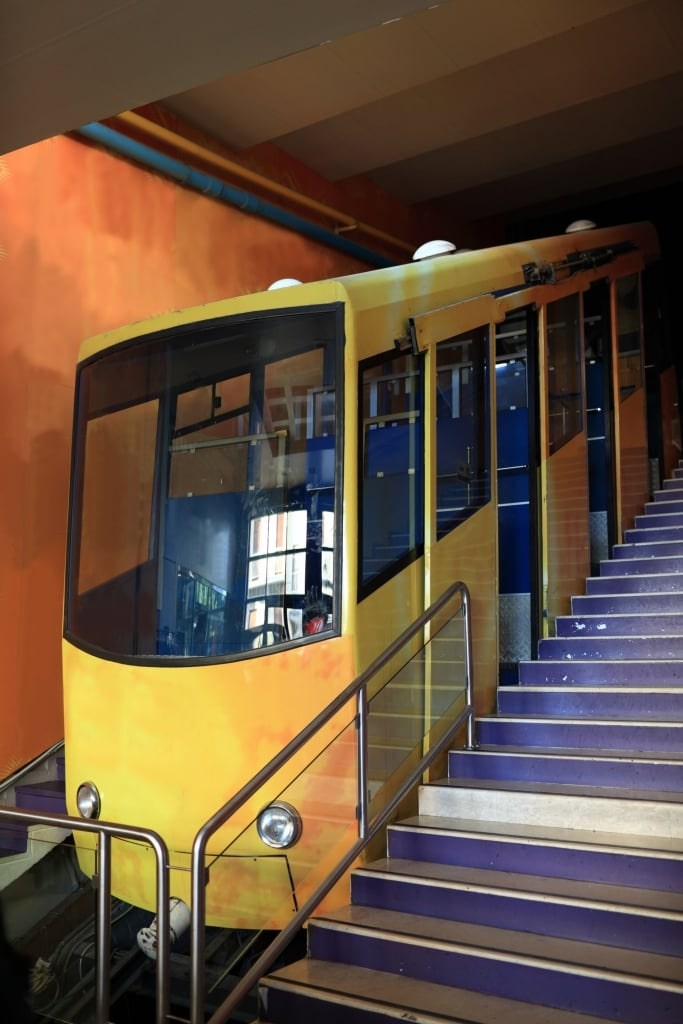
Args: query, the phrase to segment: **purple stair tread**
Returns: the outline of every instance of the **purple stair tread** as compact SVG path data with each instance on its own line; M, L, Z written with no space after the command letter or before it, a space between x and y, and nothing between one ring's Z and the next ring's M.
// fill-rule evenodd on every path
M675 556L683 555L683 530L680 540L649 541L645 540L637 543L625 543L615 545L612 551L612 559L617 562L622 559Z
M629 543L667 541L677 541L683 539L683 526L664 526L656 527L651 525L647 527L632 527L624 531L624 542Z
M680 792L683 788L683 760L670 761L665 758L628 760L624 758L588 755L578 756L575 752L571 756L549 755L527 751L523 753L500 751L457 751L449 753L449 774L458 778L573 784L580 786L588 785L658 792Z
M653 984L650 978L576 964L567 965L566 958L548 959L543 956L519 952L517 943L507 952L500 943L493 971L490 953L478 945L431 936L436 923L428 917L420 928L414 915L395 915L411 920L402 930L398 923L389 931L387 916L372 910L366 923L361 922L358 912L351 922L314 919L309 923L309 946L313 957L381 970L394 970L414 978L449 985L455 977L468 987L487 994L524 1000L534 991L536 1001L561 1009L605 1015L605 1009L617 1007L622 1024L639 1024L648 1019L656 1019L659 1024L679 1024L683 1016L683 986L672 982ZM415 938L420 943L411 947L412 955L406 958L406 941ZM647 956L643 954L642 964L647 963ZM584 956L589 947L583 946Z
M683 511L675 511L667 512L655 510L650 512L637 515L634 518L634 528L654 528L661 527L665 528L683 526Z
M582 635L568 637L562 636L542 639L538 645L539 660L582 659L609 659L642 660L646 659L671 661L676 660L683 660L683 636L605 636Z
M51 780L38 783L33 783L17 786L15 792L15 803L17 807L28 810L62 813L66 813L66 802L64 782L59 780Z
M595 614L578 614L558 616L555 621L555 637L607 636L612 637L643 636L683 636L683 610L676 612L613 613L605 615Z
M432 1024L500 1024L505 1021L518 1024L522 1011L524 1024L548 1024L548 1009L542 1005L504 999L457 987L429 983L391 973L307 958L275 971L262 982L265 997L260 1020L278 1024L320 1024L321 1019L329 1024L396 1024L396 1020L428 1022ZM552 1024L614 1024L605 1018L553 1009Z
M624 613L633 614L640 610L649 614L658 614L677 613L683 611L683 596L677 592L661 593L650 592L644 593L634 592L625 594L587 594L572 596L571 601L571 613L576 615L587 614L599 614L603 615Z
M643 910L645 915L659 917L663 911L681 914L680 926L683 931L683 894L662 892L659 888L646 888L620 885L612 882L593 882L535 874L534 865L522 876L518 873L496 869L490 866L466 866L458 864L428 864L423 861L393 856L381 858L355 870L352 875L352 891L361 879L371 880L378 879L382 883L396 878L417 883L438 884L443 890L444 884L456 887L471 886L487 891L493 888L514 895L528 896L533 899L545 896L555 899L600 905L611 913L618 908L629 912L635 909ZM359 906L359 901L353 899L352 903ZM373 905L362 902L364 906Z
M683 572L683 555L664 555L644 557L636 555L600 561L599 572L601 576L656 574L678 573Z
M594 832L582 833L572 830L568 839L558 834L557 829L520 827L517 834L509 823L496 827L490 822L486 832L480 822L467 823L454 819L418 817L390 826L387 836L389 857L473 867L485 866L522 875L530 874L606 883L680 893L683 851L631 848L614 845L610 835L599 836Z
M549 883L545 890L533 891L531 875L523 879L500 872L491 872L490 881L446 881L434 884L424 873L411 879L392 872L381 878L361 872L353 876L352 895L354 908L362 906L431 918L440 921L533 933L544 938L597 943L645 953L667 956L683 956L683 920L662 922L662 912L652 908L649 913L643 913L642 907L603 903L590 899L588 893L602 886L576 882L573 886L584 889L585 897L564 897L560 888L555 892ZM516 877L524 887L516 888L505 880ZM562 880L544 878L547 883ZM671 897L672 893L659 893L663 897ZM474 870L470 872L476 880L478 872Z
M577 749L573 747L564 748L556 745L545 747L535 745L531 747L479 743L475 750L457 749L451 752L466 754L478 753L491 754L499 753L508 754L527 754L536 757L545 755L572 758L579 761L589 757L597 759L624 759L638 763L651 760L667 762L683 762L683 749L667 752L626 749L622 750L614 749L605 752L602 747Z
M659 496L652 501L646 503L644 507L644 515L649 516L653 514L683 513L683 499L666 491L659 491Z
M496 744L510 743L516 746L559 746L579 748L586 746L608 750L636 749L664 752L670 749L679 750L683 747L683 723L658 723L619 722L587 719L577 720L535 717L529 718L495 716L477 720L477 734L480 742Z
M668 594L683 595L683 573L669 573L667 574L648 574L590 577L586 579L586 595L623 594Z
M683 914L679 913L683 897L671 892L536 874L532 871L523 875L492 869L388 858L354 871L351 885L352 905L430 918L443 923L443 937L448 938L449 924L453 922L456 941L466 926L482 926L524 933L528 946L539 948L539 938L568 940L575 956L580 956L581 948L572 944L581 941L666 957L660 967L662 975L670 977L673 969L671 958L683 955ZM608 960L614 953L605 950Z
M534 685L572 685L618 687L629 686L642 687L683 686L683 665L679 660L667 661L654 660L570 659L544 659L535 661L521 662L519 666L519 686Z
M528 686L498 687L498 712L503 715L521 715L563 717L612 718L620 720L643 721L683 721L683 688L644 688L627 687L620 689L614 687L576 688L569 686L533 687Z
M10 821L3 821L0 825L0 857L10 856L26 852L28 845L28 831L26 827L23 823Z

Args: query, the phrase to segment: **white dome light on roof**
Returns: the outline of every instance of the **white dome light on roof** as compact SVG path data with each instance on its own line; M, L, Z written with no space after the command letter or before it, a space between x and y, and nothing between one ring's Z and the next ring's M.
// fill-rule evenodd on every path
M565 230L565 233L572 233L580 231L590 230L596 228L596 223L589 219L579 219L570 223Z
M267 290L269 291L292 286L298 285L303 283L299 279L289 278L284 278L277 280L270 285Z
M412 257L413 261L418 261L428 259L442 255L455 253L456 247L452 242L441 239L436 239L424 243L415 250Z

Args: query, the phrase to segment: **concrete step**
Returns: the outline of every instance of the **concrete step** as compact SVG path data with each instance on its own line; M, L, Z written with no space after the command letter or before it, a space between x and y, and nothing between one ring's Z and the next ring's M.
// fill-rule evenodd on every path
M617 959L612 967L594 966L603 951L581 942L575 956L567 940L551 946L549 938L535 944L518 931L472 929L455 922L437 921L429 917L350 906L323 919L313 919L309 925L310 954L315 958L406 975L416 980L451 985L455 979L462 985L492 996L525 1000L533 993L535 1001L553 1009L605 1016L609 1013L624 1024L641 1024L647 1020L657 1020L658 1024L680 1024L683 1012L683 985L667 978L660 980L655 974L668 971L662 958L643 953L625 958L626 970ZM667 958L672 970L678 968L674 958Z
M354 907L362 906L430 917L436 920L514 930L545 936L663 955L668 959L660 976L672 978L668 957L683 955L683 896L609 884L526 874L522 876L489 868L436 864L397 858L383 858L354 871L351 880L351 901ZM612 959L603 952L604 963Z
M521 781L447 778L421 787L419 797L420 814L543 825L550 827L568 827L587 828L638 835L651 834L683 840L683 794L678 793L642 790L625 791L621 789L602 786L571 785L558 783L529 783Z
M419 1024L550 1024L549 1011L547 1006L480 993L457 986L437 984L397 974L346 964L307 958L277 971L262 981L259 994L260 1010L259 1024L319 1024L324 1020L326 1024L395 1024L402 1021ZM611 1024L607 1018L552 1008L552 1024Z

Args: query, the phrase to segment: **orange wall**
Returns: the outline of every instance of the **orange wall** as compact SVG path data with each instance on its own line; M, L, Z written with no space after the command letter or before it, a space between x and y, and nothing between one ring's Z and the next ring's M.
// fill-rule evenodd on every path
M74 368L80 340L108 329L164 311L261 289L283 275L310 280L366 269L352 259L281 228L184 189L90 145L64 136L12 153L0 160L0 469L0 542L4 565L0 577L0 618L2 633L2 708L0 718L0 779L62 737L60 639Z

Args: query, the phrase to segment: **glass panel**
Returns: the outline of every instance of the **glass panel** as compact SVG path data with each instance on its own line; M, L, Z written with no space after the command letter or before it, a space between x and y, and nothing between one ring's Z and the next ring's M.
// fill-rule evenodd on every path
M441 343L436 348L437 371L436 388L436 461L437 539L442 537L490 499L490 464L488 327L481 327L473 331Z
M641 326L640 291L638 273L616 280L618 364L619 394L622 401L642 385Z
M99 417L87 423L85 441L85 472L82 505L80 556L78 563L77 590L82 593L143 564L149 558L152 526L151 519L158 401L151 401Z
M121 656L222 657L332 629L334 608L336 434L335 373L339 353L337 307L326 312L289 314L184 328L109 351L81 369L79 377L70 576L67 629L82 641Z
M368 761L369 787L373 811L380 807L384 797L407 773L426 749L435 742L463 709L466 680L464 618L450 606L447 614L435 625L432 638L413 655L369 702L368 737ZM460 599L455 598L456 607Z
M209 843L206 864L208 872L207 905L210 916L214 900L218 906L224 892L238 891L245 895L239 906L251 928L273 928L276 921L288 918L311 895L317 885L333 870L355 841L359 832L357 809L359 799L357 702L354 697L309 743L288 766L293 778L283 786L270 779ZM379 677L369 680L367 777L363 782L370 799L369 820L381 812L420 760L459 718L465 707L466 672L464 624L460 594L455 595L432 622L432 638L425 643L421 632L406 643ZM256 816L276 800L296 810L301 820L301 838L279 856L262 842L257 833ZM345 888L336 895L336 905L349 899Z
M580 356L581 342L580 299L577 294L547 304L547 342L546 352L548 380L548 433L550 454L555 452L581 431L583 423L582 369Z
M361 365L360 377L362 425L360 433L362 448L362 510L360 580L361 592L365 594L392 571L404 565L423 544L423 492L422 359L413 355L397 354Z

